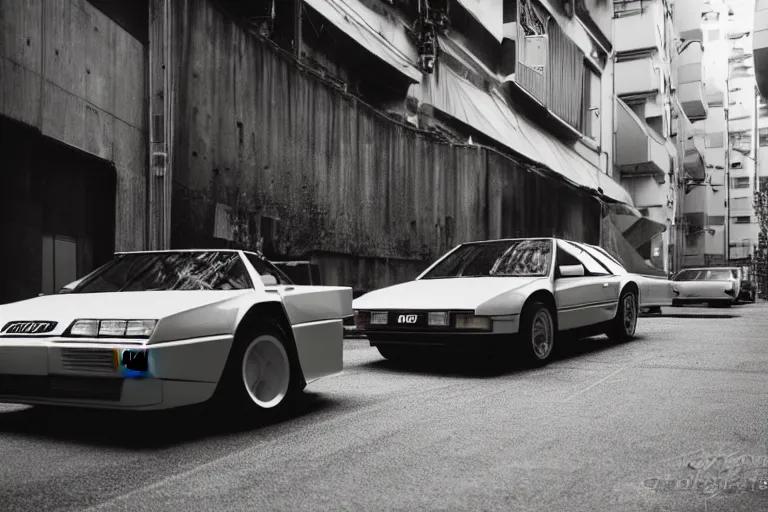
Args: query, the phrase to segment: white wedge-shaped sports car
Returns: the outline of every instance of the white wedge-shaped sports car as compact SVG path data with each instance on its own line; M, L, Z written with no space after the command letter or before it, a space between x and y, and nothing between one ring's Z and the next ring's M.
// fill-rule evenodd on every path
M61 405L140 410L163 409L210 401L238 414L274 410L314 380L343 371L343 318L353 315L351 287L293 285L287 277L259 254L234 250L185 250L119 253L106 265L54 294L0 306L0 402Z
M599 247L553 238L484 241L461 244L438 260L414 280L367 293L354 301L356 327L386 359L401 359L413 353L413 349L433 346L475 348L511 348L516 342L533 364L544 364L550 357L560 332L569 332L581 337L605 333L614 340L627 340L635 335L639 306L668 305L671 301L668 280L653 279L628 273L618 262ZM644 289L652 299L649 303L639 303Z

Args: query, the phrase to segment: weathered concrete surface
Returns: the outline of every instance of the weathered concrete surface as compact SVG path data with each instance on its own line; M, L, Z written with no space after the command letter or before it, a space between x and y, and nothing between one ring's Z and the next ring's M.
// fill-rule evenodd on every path
M134 201L145 201L146 148L145 69L144 46L85 0L3 0L0 4L0 114L37 128L42 134L114 163L121 185L118 194L118 217L116 221L116 246L118 250L140 249L144 241L143 209L133 208Z
M55 415L47 425L24 407L6 406L0 414L0 491L5 509L17 511L64 510L200 511L223 510L404 510L681 511L755 511L768 509L766 421L768 374L768 304L763 303L725 310L698 308L666 309L663 318L640 318L636 341L615 345L600 337L575 343L545 369L491 373L469 368L402 368L387 363L364 341L345 342L345 373L313 384L306 398L285 421L241 431L211 426L218 420L119 418L73 414ZM663 482L684 484L688 478L695 490L660 490Z
M584 192L543 177L498 154L475 147L451 146L434 142L426 134L397 123L298 68L293 61L257 40L205 0L183 0L176 4L174 30L179 36L175 53L177 77L172 245L178 247L213 244L216 203L228 204L242 218L261 215L279 218L279 256L303 256L303 252L315 250L351 256L410 260L417 266L463 241L500 236L532 236L557 234L578 240L599 241L600 209L596 200ZM333 273L341 283L360 287L360 270L348 266L343 276L328 259L326 275ZM384 275L373 276L376 286L391 284Z

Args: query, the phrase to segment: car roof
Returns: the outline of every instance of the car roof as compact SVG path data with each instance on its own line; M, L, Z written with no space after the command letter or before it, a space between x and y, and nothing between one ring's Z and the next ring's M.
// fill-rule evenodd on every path
M689 267L691 268L687 268L681 269L681 273L682 271L691 270L740 270L740 268L738 267Z
M145 254L168 253L173 253L196 252L237 252L240 250L234 249L172 249L168 250L159 250L137 251L116 251L115 254Z
M526 240L530 241L537 240L558 240L557 238L551 237L520 237L516 238L503 238L495 239L479 240L461 243L460 245L482 244L485 243L501 242L522 241Z

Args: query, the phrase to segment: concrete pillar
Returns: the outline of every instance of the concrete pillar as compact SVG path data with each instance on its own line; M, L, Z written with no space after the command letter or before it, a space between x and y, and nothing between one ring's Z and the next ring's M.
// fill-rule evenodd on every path
M171 196L172 186L173 111L172 65L171 0L150 0L149 5L149 141L150 155L148 185L148 232L147 248L152 249L170 249Z

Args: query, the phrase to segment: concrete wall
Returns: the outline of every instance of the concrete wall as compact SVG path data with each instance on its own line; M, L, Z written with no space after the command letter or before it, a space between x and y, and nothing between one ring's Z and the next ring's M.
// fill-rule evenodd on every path
M84 0L3 0L0 5L0 115L22 122L38 130L46 136L113 163L117 171L116 250L140 249L144 243L145 221L144 217L146 184L145 61L144 46Z
M247 226L245 240L261 236L259 216L279 218L274 250L282 257L297 257L320 250L323 274L333 282L368 289L410 279L430 261L459 242L502 236L560 235L579 240L599 241L600 205L591 195L543 176L495 152L475 147L450 146L432 141L425 133L395 122L302 70L289 58L257 40L205 0L185 0L177 3L173 29L180 35L175 50L178 89L176 102L172 247L214 244L216 225L217 203L231 207L233 218ZM244 243L242 238L233 237L233 243Z

